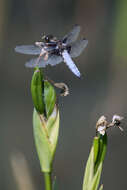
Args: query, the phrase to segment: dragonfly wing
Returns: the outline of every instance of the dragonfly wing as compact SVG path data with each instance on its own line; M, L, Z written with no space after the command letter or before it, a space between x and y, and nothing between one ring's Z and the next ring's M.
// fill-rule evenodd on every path
M75 40L76 42L76 38L77 39L80 32L80 26L79 25L75 25L71 31L66 35L64 36L63 41L63 43L64 41L67 45L74 42Z
M46 60L44 60L44 57L36 58L32 59L25 64L26 67L33 68L37 66L40 68L43 67L45 67L49 64L53 66L57 64L58 64L63 61L61 56L53 55L49 55L49 58Z
M52 54L49 58L48 60L48 64L50 64L50 65L54 66L62 62L63 60L62 56L60 56Z
M82 40L80 40L72 44L70 54L71 57L78 57L86 47L88 43L88 40L84 39Z
M22 45L20 46L16 46L15 51L19 53L26 54L35 55L39 55L41 52L41 48L37 46L33 45Z
M64 50L62 54L64 61L72 72L78 77L82 76L81 75L80 72L74 63L70 56L66 50Z
M45 61L44 62L43 57L38 58L40 57L36 58L34 58L27 62L26 62L25 66L31 68L33 68L37 66L40 68L41 67L46 67L47 63L47 61Z

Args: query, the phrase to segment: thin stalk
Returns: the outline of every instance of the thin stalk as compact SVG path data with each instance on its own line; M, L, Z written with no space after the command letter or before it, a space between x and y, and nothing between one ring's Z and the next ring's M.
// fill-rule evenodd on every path
M45 186L45 190L52 190L52 183L51 176L51 172L44 172L44 176Z

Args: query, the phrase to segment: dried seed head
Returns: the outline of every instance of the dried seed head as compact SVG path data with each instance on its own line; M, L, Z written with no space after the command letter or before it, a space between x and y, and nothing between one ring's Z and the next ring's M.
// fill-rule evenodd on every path
M123 117L122 117L118 115L114 115L112 119L112 124L117 127L122 131L123 131L123 128L119 125L121 125L121 120L123 120Z
M118 124L122 121L120 120L123 120L123 117L118 115L114 115L112 119L112 122L116 124Z
M112 118L112 120L109 124L109 121L108 123L105 116L101 116L97 122L96 125L96 132L102 135L104 135L107 129L113 127L118 127L122 132L123 130L124 129L120 126L121 124L121 120L124 118L118 115L114 115Z
M102 135L104 135L107 128L107 124L106 117L105 116L101 116L97 122L96 125L96 131L100 133Z

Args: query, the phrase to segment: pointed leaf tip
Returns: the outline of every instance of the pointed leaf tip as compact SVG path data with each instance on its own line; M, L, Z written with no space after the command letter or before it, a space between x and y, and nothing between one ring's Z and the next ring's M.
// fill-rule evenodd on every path
M32 77L31 86L31 90L32 98L34 106L39 113L42 114L44 113L44 101L43 97L44 91L44 86L43 77L42 73L40 69L36 68Z
M45 105L46 117L49 118L49 117L52 113L54 109L54 107L56 103L56 93L54 87L49 83L51 82L45 81L44 82L44 97Z

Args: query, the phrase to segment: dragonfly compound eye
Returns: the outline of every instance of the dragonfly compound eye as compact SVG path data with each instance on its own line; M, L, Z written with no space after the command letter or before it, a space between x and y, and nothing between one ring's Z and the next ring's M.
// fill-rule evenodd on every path
M45 40L47 43L50 42L51 39L53 39L53 36L51 35L47 35L46 37L45 35Z

